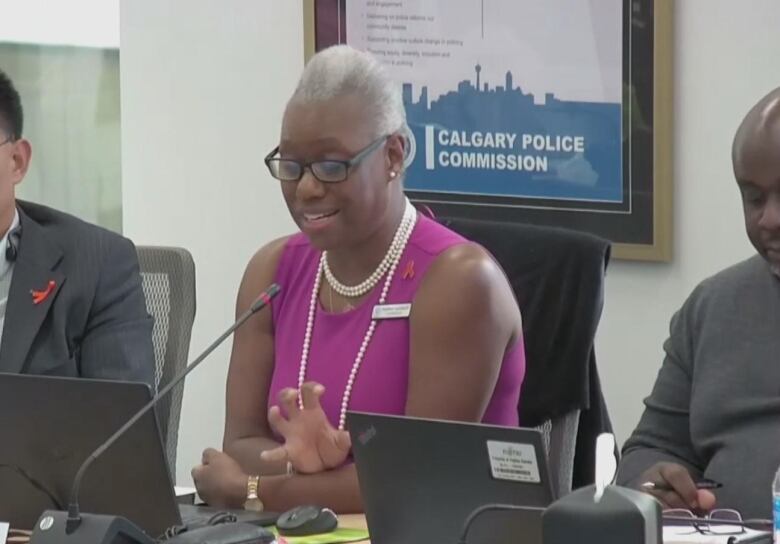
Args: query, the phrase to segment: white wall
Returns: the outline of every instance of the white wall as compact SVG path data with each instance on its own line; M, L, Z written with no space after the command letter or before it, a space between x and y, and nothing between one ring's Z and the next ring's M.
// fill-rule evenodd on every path
M780 70L776 55L780 48L780 3L776 0L752 0L746 3L727 0L680 0L674 2L675 32L674 105L675 253L672 265L654 265L613 262L607 281L607 300L598 340L599 364L607 394L607 400L619 440L625 440L638 420L642 409L639 399L648 394L662 360L661 345L668 332L668 320L697 282L721 268L753 253L743 228L739 196L731 173L730 156L731 139L738 124L751 105L772 88L780 86Z
M123 0L121 10L124 223L126 233L140 243L172 244L188 247L195 256L198 274L198 307L191 353L198 353L231 319L236 288L248 257L260 244L292 228L277 188L264 171L261 157L275 143L282 108L302 65L301 6L299 0ZM641 414L641 398L649 392L661 361L661 347L671 315L698 281L720 268L753 253L743 233L738 195L730 174L729 150L732 134L745 110L757 99L780 82L776 53L780 48L780 1L752 0L749 4L730 0L682 0L675 3L675 132L675 258L672 264L612 263L608 277L606 305L598 340L600 371L619 440L624 440ZM226 345L187 381L179 451L179 482L187 483L189 467L198 460L201 448L221 442L225 373L229 351Z
M302 3L296 0L122 0L121 7L122 158L124 233L139 243L174 245L188 248L194 256L197 273L197 311L190 352L191 358L201 351L233 321L236 291L244 268L253 252L267 241L294 228L281 198L278 183L267 174L262 158L277 142L282 110L303 65ZM220 446L224 413L224 386L230 346L229 341L187 379L180 432L177 481L189 483L189 472L205 446Z
M44 45L66 45L108 48L119 48L119 0L69 0L65 2L53 2L49 0L26 0L22 2L14 2L11 9L8 1L4 5L9 13L0 19L0 35L3 43L11 42ZM88 17L83 16L88 13Z

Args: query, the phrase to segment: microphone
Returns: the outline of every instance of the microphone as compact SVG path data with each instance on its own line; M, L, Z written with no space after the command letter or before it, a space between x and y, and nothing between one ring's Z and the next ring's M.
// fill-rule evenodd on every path
M81 482L85 473L92 463L131 427L160 401L171 389L177 385L222 343L251 317L267 306L280 290L279 285L274 283L261 293L247 310L222 334L193 361L176 376L145 405L90 455L79 468L73 481L65 524L65 534L53 535L54 523L64 516L51 512L45 512L36 526L30 543L59 542L63 541L63 537L70 536L81 526L84 519L81 514L78 501ZM109 533L119 537L118 532L125 533L122 535L136 540L120 540L133 544L137 542L151 542L136 526L126 520L112 516L101 516L88 514L89 517L104 518L101 523L106 525L99 540L88 540L82 535L77 539L80 543L103 542L114 542ZM93 523L88 532L97 535L96 528ZM52 536L55 540L42 537L44 532ZM36 534L41 534L40 538L36 540Z
M16 261L18 254L21 235L21 224L16 227L8 233L6 250L5 253L5 257L8 262L12 262Z

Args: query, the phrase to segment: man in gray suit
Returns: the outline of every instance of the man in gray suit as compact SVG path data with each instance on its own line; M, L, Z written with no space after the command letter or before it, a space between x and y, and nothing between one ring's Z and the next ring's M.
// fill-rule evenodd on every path
M23 180L31 160L31 144L22 137L23 113L19 95L8 77L0 70L0 372L66 376L139 381L154 385L155 367L151 335L153 321L146 309L135 248L131 241L116 234L45 206L16 200L14 187Z

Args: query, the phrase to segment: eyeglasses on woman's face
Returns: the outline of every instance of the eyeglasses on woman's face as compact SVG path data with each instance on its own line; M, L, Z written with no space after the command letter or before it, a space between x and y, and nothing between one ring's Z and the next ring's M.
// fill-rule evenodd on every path
M355 154L350 160L335 160L331 159L306 162L286 158L276 157L279 151L279 147L274 148L265 158L265 162L272 176L280 181L291 182L299 182L307 168L318 181L325 183L338 183L346 180L352 168L358 165L389 138L388 134L377 139Z

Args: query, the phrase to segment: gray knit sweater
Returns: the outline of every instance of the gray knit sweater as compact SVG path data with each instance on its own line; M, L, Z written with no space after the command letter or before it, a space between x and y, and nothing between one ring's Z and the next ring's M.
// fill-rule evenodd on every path
M636 485L642 472L659 461L674 461L687 466L695 479L707 478L723 483L723 488L716 491L718 507L738 509L746 517L771 517L771 488L774 475L780 464L780 282L761 257L756 256L727 269L704 281L697 287L671 321L670 336L664 345L666 356L651 395L645 401L646 408L637 428L625 445L618 475L618 484Z

